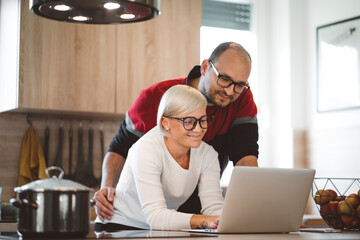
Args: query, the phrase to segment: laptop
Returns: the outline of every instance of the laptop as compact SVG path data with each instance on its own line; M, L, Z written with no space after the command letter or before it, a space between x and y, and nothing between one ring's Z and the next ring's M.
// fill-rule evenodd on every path
M222 212L217 229L183 229L183 231L203 233L272 233L293 232L298 231L300 227L314 177L316 171L312 169L298 169L250 167L234 167L226 193Z

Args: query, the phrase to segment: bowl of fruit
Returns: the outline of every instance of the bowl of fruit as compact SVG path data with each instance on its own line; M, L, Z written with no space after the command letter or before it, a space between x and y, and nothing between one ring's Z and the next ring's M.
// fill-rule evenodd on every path
M312 196L320 213L321 216L328 225L333 229L352 230L360 230L360 178L315 178L313 183L312 192Z

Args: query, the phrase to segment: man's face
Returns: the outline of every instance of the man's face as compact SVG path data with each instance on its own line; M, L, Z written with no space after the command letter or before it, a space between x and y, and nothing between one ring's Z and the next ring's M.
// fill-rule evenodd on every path
M209 105L213 105L221 107L225 107L231 103L237 100L241 93L236 93L234 90L234 84L232 84L228 87L221 87L217 82L219 77L218 77L217 73L229 80L235 83L240 83L245 84L247 81L250 74L251 68L251 64L249 58L246 56L241 56L237 51L232 49L229 49L222 53L216 62L214 62L212 66L209 60L204 60L201 67L202 72L202 76L200 81L202 81L200 89L207 99L209 103Z

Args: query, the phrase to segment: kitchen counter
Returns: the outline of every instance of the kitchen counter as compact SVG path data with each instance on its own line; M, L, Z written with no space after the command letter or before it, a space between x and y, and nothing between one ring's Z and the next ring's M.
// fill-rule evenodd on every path
M183 232L173 231L126 231L126 234L121 232L114 233L110 233L111 235L102 236L94 234L92 228L90 234L85 239L107 238L116 239L129 239L133 238L140 239L145 239L150 238L155 239L159 239L163 240L177 238L181 239L196 238L194 239L202 238L206 240L228 240L232 239L255 240L279 240L283 239L289 240L293 239L300 240L340 240L360 239L360 231L345 231L341 233L325 233L303 232L295 232L279 234L225 234L213 235L209 234L205 235L192 234ZM15 232L17 228L17 223L0 223L0 232L9 236L4 236L0 235L0 239L18 239L10 232ZM91 224L91 228L94 226Z
M229 240L233 239L252 240L289 240L293 239L300 240L341 240L360 239L360 232L353 232L331 233L321 233L303 232L299 232L274 234L268 233L270 234L222 234L214 235L210 234L204 235L189 234L188 233L172 231L162 231L163 233L159 235L158 232L160 231L154 231L152 237L150 232L150 237L154 239L169 239L178 238L187 239L192 238L196 239L201 238L205 240ZM115 236L107 236L114 239L122 239ZM142 239L147 239L145 238L139 238ZM128 239L130 237L125 237Z

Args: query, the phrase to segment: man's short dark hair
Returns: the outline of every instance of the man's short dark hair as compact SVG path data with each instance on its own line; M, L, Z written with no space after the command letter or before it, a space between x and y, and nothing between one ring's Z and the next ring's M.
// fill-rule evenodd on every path
M251 57L250 55L244 47L238 43L232 42L225 42L223 43L222 43L215 48L211 54L209 60L212 62L216 62L222 53L229 49L234 49L238 51L240 53L244 53L249 57L250 63L251 61Z

